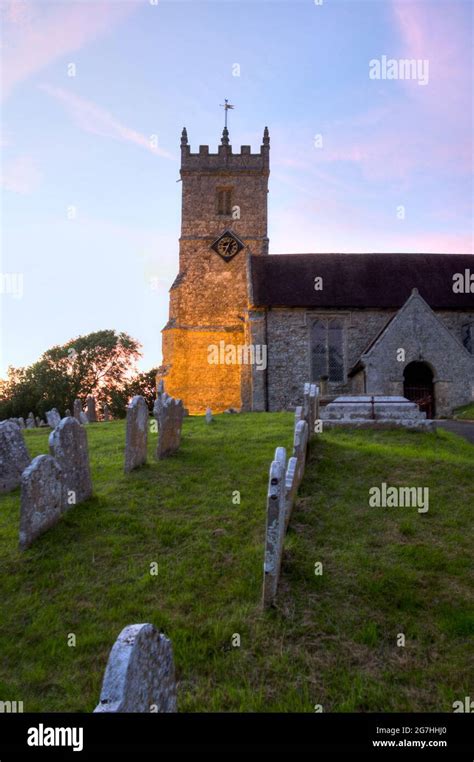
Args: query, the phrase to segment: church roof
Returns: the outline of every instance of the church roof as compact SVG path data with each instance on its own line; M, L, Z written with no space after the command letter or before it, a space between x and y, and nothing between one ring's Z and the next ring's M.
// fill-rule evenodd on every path
M433 309L474 309L474 295L470 293L453 293L453 276L469 269L474 275L474 254L419 254L385 253L352 254L342 253L312 254L252 255L250 259L252 291L252 301L255 307L274 306L324 308L399 308L407 301L414 287ZM315 277L322 277L322 290L315 290Z

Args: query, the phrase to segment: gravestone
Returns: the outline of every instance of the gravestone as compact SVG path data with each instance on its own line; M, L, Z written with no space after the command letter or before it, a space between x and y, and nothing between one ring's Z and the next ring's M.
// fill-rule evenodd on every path
M303 406L296 406L295 411L295 424L301 420L303 420Z
M71 415L71 411L68 409L66 409L65 413L65 417L70 417Z
M55 429L59 423L61 419L60 415L56 408L54 408L51 410L46 412L46 419L48 424L50 428Z
M297 481L297 468L298 462L295 456L289 458L285 478L285 532L288 526L295 501L298 486Z
M42 454L36 457L24 471L21 478L20 538L20 549L24 550L29 547L36 538L58 522L62 512L62 489L61 468L54 457Z
M34 415L31 411L26 420L26 427L27 429L31 429L36 427L36 423Z
M73 413L75 418L79 421L80 421L80 415L82 411L83 413L82 403L79 399L75 399L73 405Z
M304 384L303 402L303 406L302 404L303 409L302 418L307 421L309 427L311 425L310 422L311 411L310 410L310 383L308 382Z
M5 493L14 489L20 484L22 472L30 463L30 458L24 441L22 432L18 424L8 421L4 421L0 423L0 493Z
M205 414L206 423L209 424L213 422L212 410L208 407Z
M81 410L80 414L79 415L79 420L82 425L87 425L89 424L89 420L86 414Z
M310 409L309 434L314 433L315 423L319 416L319 409L318 387L314 383L310 385L309 399Z
M35 419L36 423L36 425L38 428L41 424L42 419L38 416L37 415Z
M92 494L92 486L89 461L87 435L84 429L74 417L63 418L49 438L50 454L55 457L62 470L62 484L63 488L62 499L62 507L63 511L88 499Z
M159 433L161 418L161 414L164 400L165 400L170 396L165 392L161 392L159 390L153 406L153 415L156 420L157 424L157 429Z
M169 456L179 449L184 412L182 401L173 398L163 393L161 400L161 409L159 413L158 434L158 441L155 455L157 459L162 459Z
M150 623L130 625L124 628L112 647L105 672L99 703L94 711L98 713L109 712L138 713L173 713L177 711L175 672L171 642Z
M133 398L126 411L126 433L125 456L125 464L124 469L126 474L146 462L147 456L148 423L149 415L149 411L145 400L142 396L138 395Z
M39 427L48 427L48 425L44 420L40 419L39 423Z
M18 423L21 429L25 429L26 428L25 423L25 421L23 417L19 417L18 419Z
M285 466L284 459L286 455L284 448L277 448L275 458L270 467L267 497L266 527L265 536L264 578L262 599L263 607L268 608L273 604L276 595L279 578L285 528Z
M103 408L103 418L104 422L108 422L110 419L110 415L109 408L107 404L105 404Z
M97 422L97 417L95 399L92 395L87 396L86 404L88 421L91 423L93 422Z
M293 456L297 459L296 474L296 488L298 488L300 484L304 474L305 465L309 434L309 428L306 420L301 420L295 425Z

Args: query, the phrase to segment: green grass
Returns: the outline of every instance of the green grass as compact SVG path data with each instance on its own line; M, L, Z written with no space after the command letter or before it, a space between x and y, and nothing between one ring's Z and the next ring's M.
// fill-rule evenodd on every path
M459 408L454 411L454 417L458 419L465 420L474 420L474 402L467 405Z
M95 497L70 511L26 552L18 552L19 490L0 498L0 700L22 700L26 711L92 711L99 698L102 677L111 646L124 625L151 621L172 639L179 686L179 711L313 711L316 703L326 711L450 711L452 702L472 693L473 677L469 643L474 630L471 511L473 492L473 446L447 432L361 431L332 432L313 439L307 470L287 536L277 608L264 614L260 611L266 491L269 465L276 445L291 445L293 415L283 414L218 415L210 426L201 418L186 418L180 452L156 464L151 456L156 435L150 436L148 465L128 475L123 475L124 422L100 424L87 427ZM368 508L368 488L381 484L430 486L430 512L420 515L414 508ZM47 451L47 430L24 432L31 456ZM241 648L231 647L234 632L241 634ZM404 649L395 645L399 632L407 637ZM323 576L314 576L314 563L323 562ZM76 634L77 647L67 647L68 634ZM158 562L158 576L149 574L152 562ZM240 491L241 504L233 504L234 491Z

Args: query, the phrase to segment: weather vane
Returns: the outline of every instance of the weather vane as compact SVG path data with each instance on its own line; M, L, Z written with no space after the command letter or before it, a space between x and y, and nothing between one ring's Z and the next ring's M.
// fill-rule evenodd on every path
M224 108L225 112L225 129L227 129L227 111L230 109L234 109L234 105L233 105L228 102L228 99L225 99L225 103L224 104L220 104L220 106Z

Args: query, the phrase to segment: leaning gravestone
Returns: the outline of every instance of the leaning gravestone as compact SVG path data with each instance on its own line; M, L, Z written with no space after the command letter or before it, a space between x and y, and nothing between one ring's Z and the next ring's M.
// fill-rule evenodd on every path
M34 415L31 411L26 420L26 427L27 429L31 429L36 427L36 423Z
M83 411L82 404L81 400L77 399L75 399L73 405L73 414L75 418L79 421L80 421L80 415Z
M56 408L54 408L51 410L46 412L46 418L48 425L54 430L59 423L61 419L60 415Z
M20 549L27 549L37 537L59 521L62 511L62 489L61 468L54 457L42 454L36 457L24 471L21 478L20 540Z
M129 625L123 629L111 650L104 677L99 703L94 712L151 713L173 713L177 711L175 672L171 642L150 623Z
M14 489L20 484L22 472L30 463L30 458L24 441L22 432L18 424L8 421L4 421L0 423L0 493L5 493Z
M124 469L126 474L146 462L147 456L148 423L149 413L145 399L141 396L137 394L132 400L126 411L126 431L125 462Z
M264 575L263 592L263 607L267 608L273 604L276 595L280 572L285 528L285 467L286 453L284 448L277 448L275 455L275 460L271 463L267 497L267 507L265 541Z
M89 422L97 422L97 417L95 400L93 396L89 394L86 401L87 411L87 415Z
M55 457L62 469L62 507L63 511L88 499L92 494L92 488L86 431L72 416L63 419L50 435L49 440L50 454Z
M157 459L162 459L170 455L179 449L184 412L182 401L173 398L163 394L161 410L159 414L159 422L158 426L159 432L157 447L155 455Z

